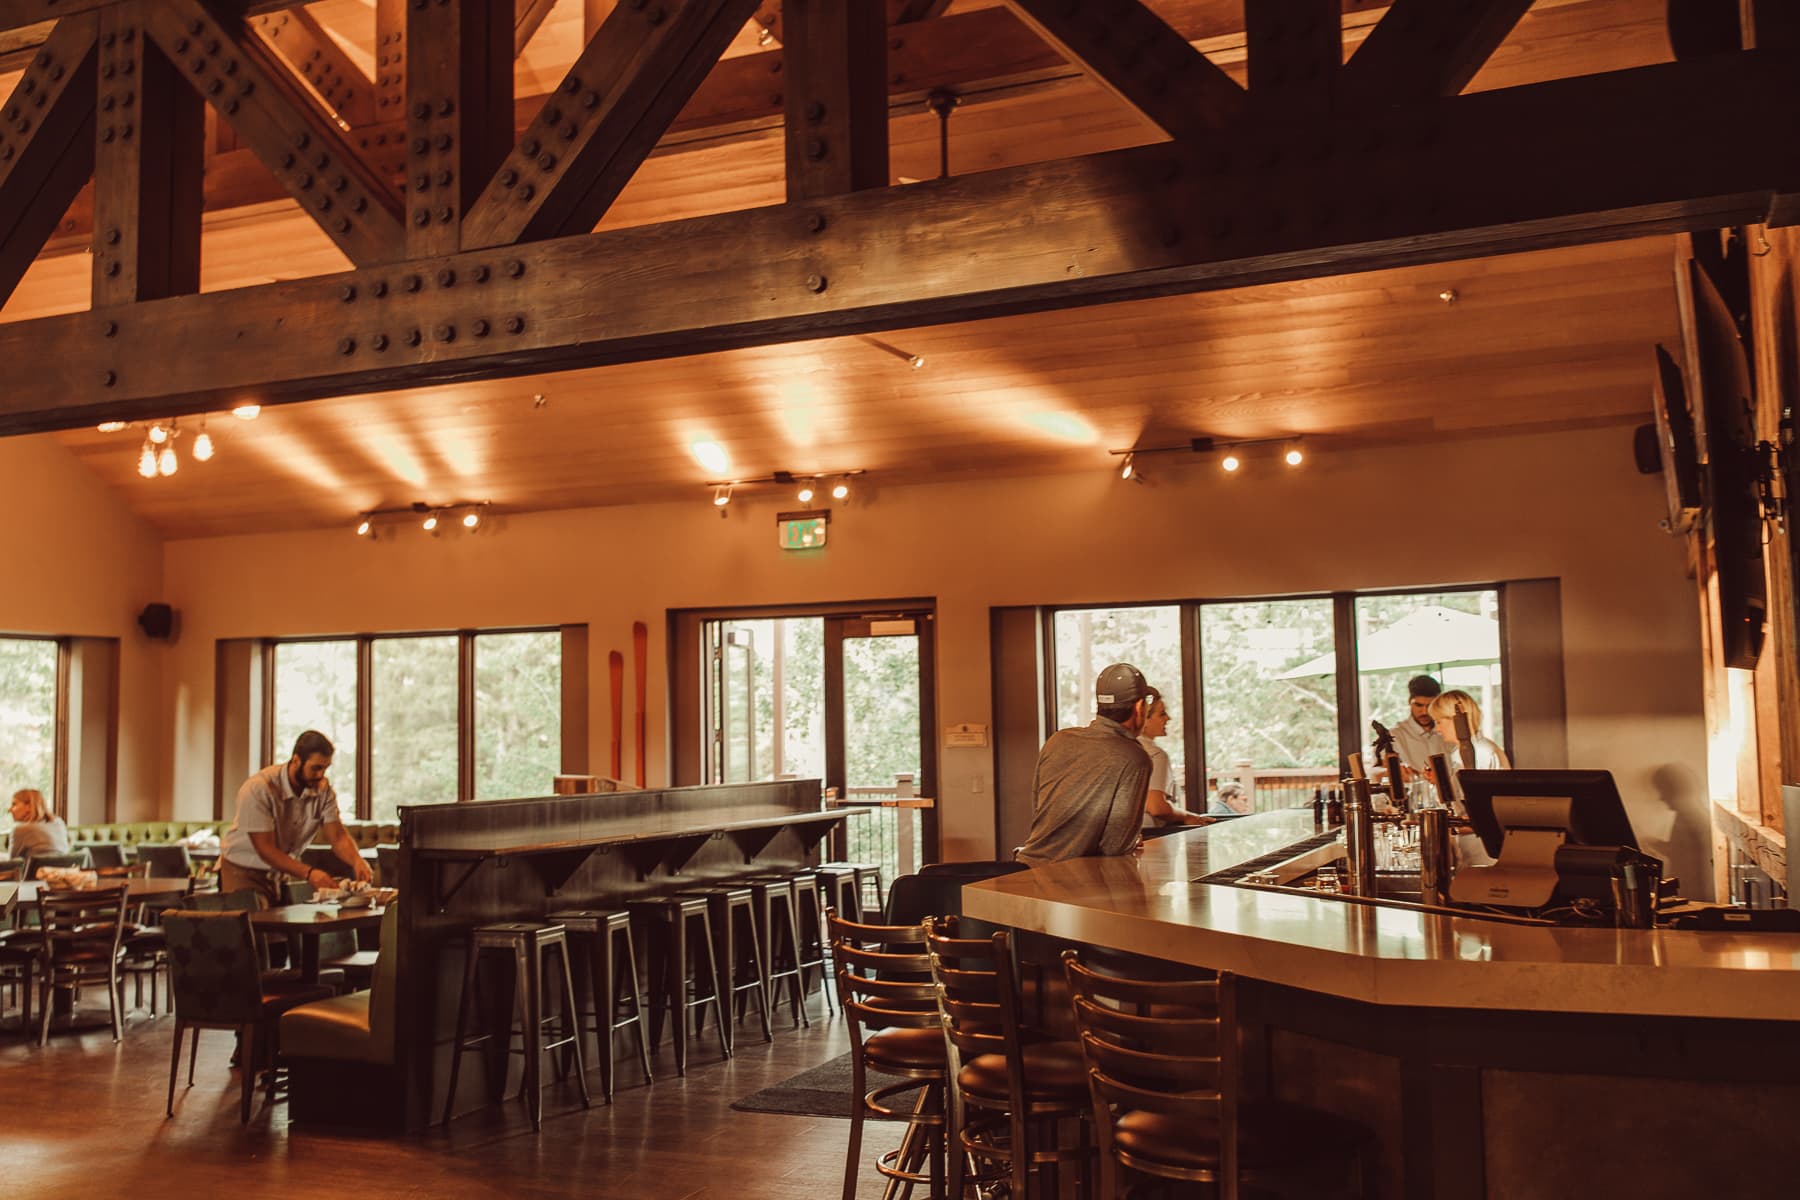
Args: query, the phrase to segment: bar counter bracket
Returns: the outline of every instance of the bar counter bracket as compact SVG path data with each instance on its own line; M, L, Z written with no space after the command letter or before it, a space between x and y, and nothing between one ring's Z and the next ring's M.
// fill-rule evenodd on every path
M760 828L741 829L732 831L731 836L743 854L745 865L753 864L756 858L787 826L772 826Z
M466 860L441 861L435 864L433 897L432 901L434 912L442 916L447 910L448 904L490 856L478 855ZM467 863L448 887L444 886L444 876L451 863L458 861Z
M599 847L595 845L586 845L528 855L527 860L542 881L547 895L555 895Z
M667 838L652 848L661 852L658 857L670 875L677 875L707 841L723 835L717 831L703 831Z

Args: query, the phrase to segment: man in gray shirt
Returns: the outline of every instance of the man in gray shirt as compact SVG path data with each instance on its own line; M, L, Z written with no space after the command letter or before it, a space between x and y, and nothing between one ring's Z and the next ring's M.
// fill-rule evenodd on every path
M1152 763L1138 741L1152 690L1136 667L1121 663L1104 668L1096 683L1096 719L1086 727L1059 730L1046 742L1039 755L1034 780L1035 802L1031 832L1015 858L1031 866L1083 856L1128 854L1138 846Z
M252 775L238 790L236 819L222 841L220 868L222 890L255 889L271 904L283 904L282 883L285 875L304 879L321 888L335 886L337 880L325 871L307 866L297 857L316 834L321 834L357 880L368 882L373 875L342 822L335 791L325 777L335 749L323 734L310 730L299 735L290 761L275 764Z

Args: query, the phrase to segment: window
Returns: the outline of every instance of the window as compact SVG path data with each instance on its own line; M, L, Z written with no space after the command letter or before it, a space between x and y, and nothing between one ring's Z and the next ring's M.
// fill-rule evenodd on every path
M1500 650L1499 592L1491 589L1433 593L1418 593L1357 597L1356 615L1361 723L1365 742L1370 741L1370 720L1390 726L1408 717L1408 679L1426 673L1437 679L1444 690L1462 690L1474 698L1480 710L1480 733L1501 745L1506 745Z
M314 727L331 738L337 748L331 775L344 816L395 823L401 805L549 795L562 765L562 721L567 689L585 687L586 679L565 679L563 669L564 629L363 635L354 638L266 642L274 691L267 727L274 759L286 759L299 732Z
M315 729L333 742L335 753L329 778L339 797L340 808L349 816L357 793L357 643L351 640L279 643L274 649L275 688L273 758L284 761L291 756L295 741L302 732Z
M1431 673L1445 688L1466 690L1481 708L1483 734L1508 749L1501 653L1502 588L1057 610L1052 613L1052 662L1057 728L1083 725L1093 718L1093 679L1110 662L1136 664L1167 701L1173 717L1161 742L1183 787L1182 806L1203 812L1208 794L1228 779L1244 783L1256 811L1309 804L1313 789L1340 778L1344 754L1369 748L1371 718L1390 726L1408 717L1406 683L1414 674ZM1340 686L1338 630L1356 630L1357 680ZM1199 713L1180 713L1185 681L1198 678ZM1184 646L1184 622L1191 622L1192 641Z
M1211 786L1231 778L1243 783L1255 811L1309 804L1313 788L1336 778L1339 758L1332 600L1314 599L1205 605L1200 612L1206 772Z
M552 631L480 634L475 639L475 799L528 796L540 792L561 769L562 662L560 633Z
M712 664L708 692L712 725L707 780L734 783L785 778L824 778L825 772L824 667L824 619L817 616L709 621L704 628Z
M59 642L53 639L0 638L0 787L8 799L14 791L29 788L41 791L55 803L57 736ZM0 823L10 833L11 818L8 812Z
M1127 662L1139 668L1162 696L1170 712L1170 725L1159 743L1169 757L1171 781L1185 780L1187 757L1181 710L1185 690L1178 606L1147 606L1132 608L1065 610L1054 614L1057 727L1082 726L1092 721L1095 711L1094 684L1099 671L1112 663ZM1176 802L1187 806L1186 787L1179 787Z
M379 638L373 641L370 731L370 817L375 821L396 822L400 805L448 802L459 797L458 688L459 639L455 636ZM552 780L544 778L535 790L547 794Z

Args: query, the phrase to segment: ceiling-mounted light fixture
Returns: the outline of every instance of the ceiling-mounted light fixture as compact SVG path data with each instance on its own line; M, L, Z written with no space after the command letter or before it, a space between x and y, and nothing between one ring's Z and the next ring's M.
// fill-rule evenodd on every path
M381 525L402 526L416 520L419 528L434 537L442 536L442 523L447 517L458 519L462 528L472 533L485 526L490 501L455 501L444 503L415 502L408 505L368 510L358 513L354 529L357 536L378 540Z
M241 420L250 421L256 420L260 414L261 406L257 404L243 404L235 407L231 410L233 416Z
M732 484L721 484L714 487L712 502L714 506L722 509L730 503L732 496Z
M1229 440L1197 435L1184 443L1131 447L1108 452L1122 459L1119 470L1121 480L1144 482L1142 458L1147 455L1218 455L1218 466L1228 474L1237 473L1251 457L1280 457L1289 467L1297 467L1305 461L1302 438L1298 436Z
M811 503L816 493L813 480L809 480L802 483L796 494L798 501L803 504Z
M150 426L147 436L152 443L160 445L166 442L170 436L169 428L159 421Z
M147 438L141 448L137 466L138 474L146 479L155 478L157 474L158 464L156 449Z
M435 532L439 523L439 518L436 510L431 510L422 522L422 528L427 532Z
M195 460L201 462L209 461L214 457L215 448L212 440L206 429L206 423L203 415L199 433L196 435L192 451Z
M374 532L372 521L369 516L364 515L360 521L355 530L357 536L368 537L372 537Z
M916 371L924 368L927 362L923 355L896 346L881 339L868 335L862 335L861 340L874 347L905 362L912 369Z
M462 524L465 529L472 530L478 528L481 523L481 516L478 511L472 510L464 514L462 520Z
M843 476L834 484L831 490L831 495L834 500L846 501L850 493L850 488L848 476Z
M178 459L173 444L165 444L158 456L157 465L159 475L166 477L176 474L179 468Z
M102 422L96 427L98 432L105 433L112 433L122 431L128 427L128 422L114 420Z

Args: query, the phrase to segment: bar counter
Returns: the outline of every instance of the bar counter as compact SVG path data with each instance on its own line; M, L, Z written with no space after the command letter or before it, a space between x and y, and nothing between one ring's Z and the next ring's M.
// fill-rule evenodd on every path
M975 885L965 890L965 911L986 921L1184 964L1228 970L1263 980L1370 1004L1800 1021L1800 935L1567 928L1506 923L1228 885L1190 882L1301 841L1315 832L1309 810L1260 813L1149 841L1140 857L1088 858L1054 864Z
M1196 880L1305 841L1314 834L1310 810L1255 815L1151 840L1140 856L1070 860L965 887L963 912L993 923L1180 966L1229 970L1240 976L1245 1093L1306 1102L1366 1124L1382 1145L1383 1196L1425 1197L1794 1195L1794 1168L1786 1147L1800 1110L1800 935L1574 928L1516 924Z

